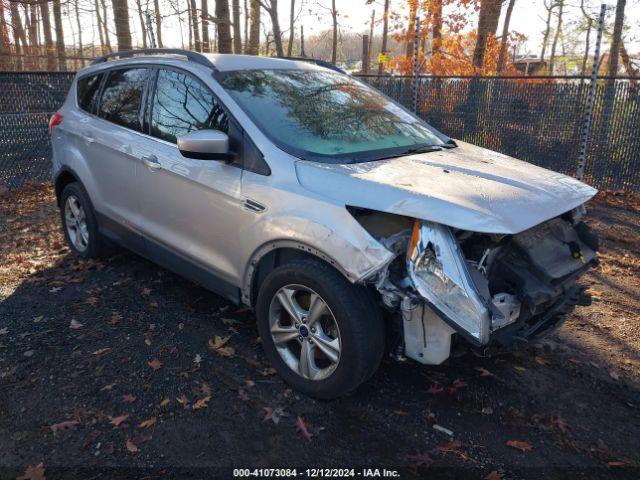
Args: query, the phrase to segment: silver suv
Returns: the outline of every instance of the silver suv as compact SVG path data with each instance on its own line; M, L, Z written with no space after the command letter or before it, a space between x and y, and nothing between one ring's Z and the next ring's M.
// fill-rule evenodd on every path
M597 239L582 220L584 205L597 191L577 180L447 137L386 96L331 65L312 60L200 54L180 49L122 52L102 57L77 74L63 107L50 119L54 182L66 239L76 254L87 259L102 254L112 241L196 282L234 302L254 308L265 353L283 378L297 389L317 398L335 398L354 389L374 374L385 351L396 359L410 358L424 364L441 364L455 346L470 346L485 352L540 337L559 325L572 306L589 301L575 280L596 261Z

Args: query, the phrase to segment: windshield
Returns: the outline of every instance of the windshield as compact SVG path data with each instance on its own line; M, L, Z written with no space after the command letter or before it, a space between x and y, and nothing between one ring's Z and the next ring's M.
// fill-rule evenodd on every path
M282 149L301 158L322 162L341 163L360 162L383 158L423 148L445 145L447 138L373 89L344 74L330 71L314 70L242 70L223 73L219 79L222 85L264 133Z

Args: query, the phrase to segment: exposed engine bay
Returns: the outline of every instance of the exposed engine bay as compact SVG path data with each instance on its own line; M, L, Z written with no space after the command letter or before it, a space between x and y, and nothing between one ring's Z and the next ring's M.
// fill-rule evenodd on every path
M367 231L396 255L390 264L366 280L380 293L383 305L397 324L397 339L393 354L399 358L407 357L426 364L439 364L450 355L452 337L462 337L472 345L486 351L540 338L557 328L575 305L589 305L590 299L575 281L588 269L597 263L598 238L581 219L585 211L584 205L515 235L479 233L456 229L440 224L363 209L349 209Z

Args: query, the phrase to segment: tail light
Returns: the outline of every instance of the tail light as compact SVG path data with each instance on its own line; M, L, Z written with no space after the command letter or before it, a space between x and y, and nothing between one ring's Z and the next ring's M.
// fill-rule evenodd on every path
M53 128L61 123L63 119L63 115L59 114L60 113L54 112L49 121L49 135L51 135L52 134Z

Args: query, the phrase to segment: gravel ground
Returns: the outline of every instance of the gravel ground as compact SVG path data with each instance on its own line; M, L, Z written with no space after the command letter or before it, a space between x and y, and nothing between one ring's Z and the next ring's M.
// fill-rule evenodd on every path
M537 346L489 359L464 353L435 368L385 361L373 379L349 397L330 402L313 401L287 388L265 361L251 311L237 307L195 285L132 254L120 252L102 262L78 261L65 246L51 188L33 185L0 198L0 478L198 478L231 477L232 468L279 467L368 467L400 470L402 478L423 478L429 475L495 480L517 478L637 478L640 474L640 277L640 215L637 198L601 194L590 208L590 221L602 237L601 265L583 279L596 301L589 307L578 307L560 331Z

